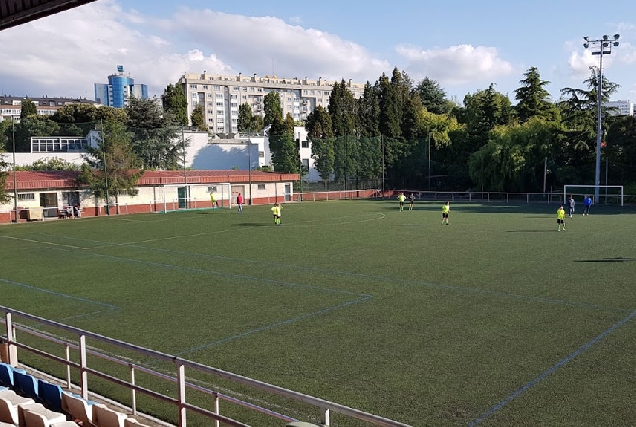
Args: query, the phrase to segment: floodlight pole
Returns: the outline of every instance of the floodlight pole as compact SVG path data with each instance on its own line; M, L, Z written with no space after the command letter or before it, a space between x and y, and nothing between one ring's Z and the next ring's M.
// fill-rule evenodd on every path
M101 122L102 132L102 150L104 165L105 190L106 212L107 215L110 215L109 197L108 184L107 166L106 161L105 138L105 132L103 123L103 119Z
M248 187L249 195L249 205L252 205L252 187L251 172L252 168L251 157L251 139L248 139L247 143L248 151L248 181L249 189Z
M184 177L185 193L186 191L185 198L186 198L185 203L186 208L188 208L189 202L189 196L187 176L186 159L186 147L184 135L184 128L182 124L181 128L181 132L183 149L183 169Z
M600 56L598 77L597 100L597 131L596 152L595 175L595 197L594 202L599 203L599 188L601 177L601 155L602 133L602 78L603 54L611 54L612 46L619 46L618 40L620 35L615 33L611 41L608 35L604 35L601 39L591 40L587 37L584 37L585 42L583 47L593 49L592 54Z
M431 131L429 131L428 134L428 191L432 190L431 189L431 151L430 153L431 147Z
M18 221L18 209L17 204L18 200L17 189L17 181L16 160L16 156L15 133L15 120L14 116L11 116L12 124L12 142L13 148L12 146L13 152L13 175L14 197L14 210L15 218L14 222L17 223Z

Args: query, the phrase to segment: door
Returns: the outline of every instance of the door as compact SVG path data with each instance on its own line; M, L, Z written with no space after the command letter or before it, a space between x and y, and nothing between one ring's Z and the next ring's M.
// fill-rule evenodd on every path
M291 191L291 184L285 184L285 201L287 202L291 201L291 196L292 198Z
M188 207L188 188L190 187L178 187L178 208L181 209L187 209Z

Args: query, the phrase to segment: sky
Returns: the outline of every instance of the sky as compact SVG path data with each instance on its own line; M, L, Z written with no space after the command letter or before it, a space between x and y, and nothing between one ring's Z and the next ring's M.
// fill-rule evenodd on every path
M636 1L619 0L605 4L597 1L539 0L522 2L497 0L409 0L402 2L349 0L304 2L243 0L239 2L199 0L99 0L65 12L0 32L0 92L5 95L39 97L80 97L94 99L94 83L108 83L108 75L116 73L118 64L138 83L148 85L150 95L160 96L168 84L176 82L185 72L227 75L275 75L281 78L300 78L375 82L383 73L390 75L395 67L407 73L415 84L428 77L438 82L449 98L461 102L466 94L485 89L493 82L497 91L508 95L515 104L514 92L528 67L537 67L554 101L558 100L563 87L584 88L584 80L590 76L590 66L599 66L599 57L583 46L585 35L594 40L620 33L620 45L603 57L603 74L621 87L612 100L636 100Z

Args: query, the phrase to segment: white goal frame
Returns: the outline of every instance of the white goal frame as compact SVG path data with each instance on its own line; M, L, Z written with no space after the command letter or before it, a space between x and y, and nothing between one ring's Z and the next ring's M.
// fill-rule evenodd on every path
M596 186L592 185L564 185L563 196L564 203L567 203L567 194L573 192L567 190L569 189L582 188L595 190ZM599 198L601 197L600 193L600 189L604 188L606 189L613 188L620 189L620 206L624 206L624 191L622 185L598 185L599 191ZM597 199L592 201L596 204L600 202ZM593 198L592 192L588 192L589 195ZM612 194L613 197L617 197L617 194ZM584 194L582 193L575 193L573 194ZM610 195L606 194L606 198Z
M223 206L225 201L231 210L232 202L231 183L183 183L179 184L166 184L162 185L163 193L163 202L164 208L162 212L165 213L180 210L186 210L197 209L196 204L198 202L202 202L206 203L210 201L210 194L213 187L217 188L215 192L216 196L215 200ZM185 186L187 189L187 197L186 197L188 208L168 210L168 204L176 204L178 207L179 199L175 198L168 200L169 197L166 190L172 188L180 188ZM197 193L201 194L206 193L205 199L201 198L192 197L193 189L198 189Z

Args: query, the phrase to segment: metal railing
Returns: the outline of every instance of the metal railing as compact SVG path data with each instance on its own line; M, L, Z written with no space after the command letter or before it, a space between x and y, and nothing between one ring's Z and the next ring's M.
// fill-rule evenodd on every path
M216 427L223 425L249 427L245 423L220 414L220 402L224 401L287 422L298 421L295 418L250 402L196 384L194 375L186 376L186 369L199 373L206 374L248 387L249 389L283 397L319 409L322 425L329 426L331 412L363 421L375 426L390 427L408 427L408 425L359 410L301 393L171 355L131 344L6 307L0 305L0 311L4 312L5 335L0 340L11 365L18 366L18 349L40 356L66 366L66 385L69 390L72 386L72 368L79 374L79 386L82 398L89 399L88 375L91 375L126 388L130 391L131 409L133 415L137 413L137 393L141 393L171 405L178 411L178 427L187 427L187 411L199 414L214 421ZM125 358L111 355L88 346L86 342L88 338L115 347L122 352L131 350L134 354L151 358L156 361L168 362L174 369L174 375L166 374L150 368L133 363ZM172 397L137 384L134 377L138 371L160 379L169 381L177 385L177 398ZM16 330L64 347L66 357L62 357L16 340ZM98 363L94 362L89 366L89 354L92 360L103 360L127 367L131 377L126 379L105 373L97 367ZM14 317L36 322L41 326L67 332L77 337L77 341L61 338L26 325L15 323ZM186 389L203 393L212 399L213 410L186 401ZM79 352L79 362L72 360L71 349Z

